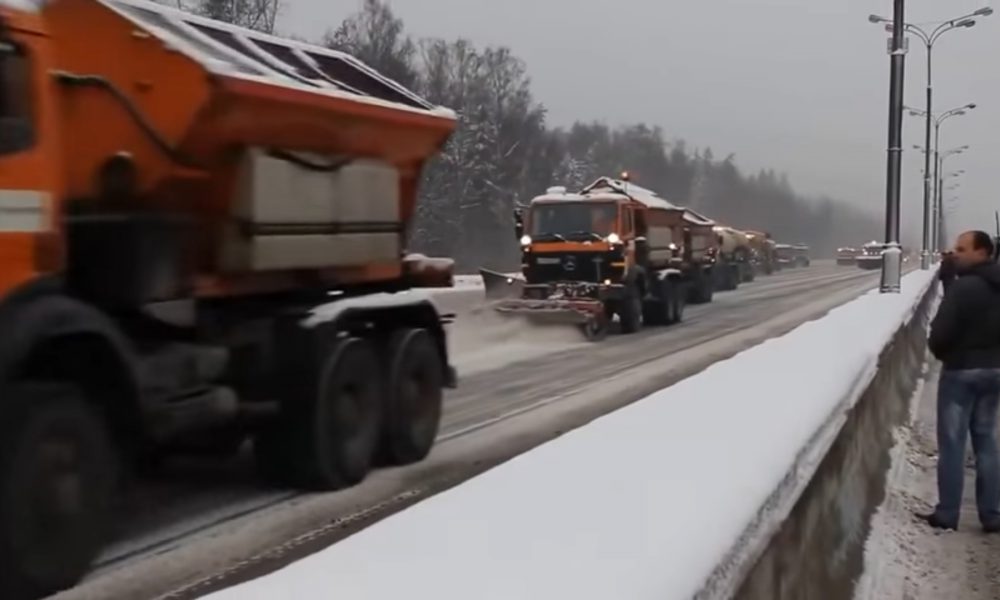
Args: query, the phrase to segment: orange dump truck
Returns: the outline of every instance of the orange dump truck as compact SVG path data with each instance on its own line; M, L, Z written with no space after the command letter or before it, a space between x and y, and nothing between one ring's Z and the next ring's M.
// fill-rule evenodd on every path
M451 286L451 262L406 255L406 232L415 212L418 181L425 163L440 150L456 126L455 118L345 54L230 27L139 0L0 0L0 478L0 598L35 597L75 584L105 542L108 512L120 474L167 452L196 449L235 451L250 438L260 473L282 484L327 491L363 480L373 464L418 462L430 452L438 430L443 389L456 383L448 360L443 317L416 287Z

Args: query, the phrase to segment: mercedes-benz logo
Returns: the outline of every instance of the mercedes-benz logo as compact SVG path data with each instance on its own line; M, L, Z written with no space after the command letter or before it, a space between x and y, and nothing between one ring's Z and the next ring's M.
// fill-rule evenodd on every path
M564 269L567 271L574 271L576 267L576 261L575 257L571 256L566 256L564 259Z

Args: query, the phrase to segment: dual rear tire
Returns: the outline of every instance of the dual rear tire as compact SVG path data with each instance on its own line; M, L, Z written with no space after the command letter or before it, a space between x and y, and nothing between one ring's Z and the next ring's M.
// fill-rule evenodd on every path
M376 463L397 465L417 462L428 455L436 439L442 410L444 369L435 339L427 330L417 328L398 331L383 345L364 338L316 332L311 348L312 357L298 357L303 367L289 369L281 418L257 436L254 447L258 468L264 477L278 484L321 490L335 490L355 485L364 479Z

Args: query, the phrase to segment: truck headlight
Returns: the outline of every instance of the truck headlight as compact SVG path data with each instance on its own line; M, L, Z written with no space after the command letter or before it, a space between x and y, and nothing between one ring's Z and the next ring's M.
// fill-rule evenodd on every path
M520 238L520 244L523 246L530 246L532 242L532 238L528 235L525 235Z
M620 244L621 240L620 236L616 233L612 232L607 236L606 241L611 244Z

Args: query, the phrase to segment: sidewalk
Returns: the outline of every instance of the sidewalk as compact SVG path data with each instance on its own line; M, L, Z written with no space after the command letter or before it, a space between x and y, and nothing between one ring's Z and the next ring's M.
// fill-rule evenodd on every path
M939 364L932 359L924 386L917 391L911 426L900 431L887 484L886 497L873 520L873 528L866 546L865 571L858 584L855 600L994 600L1000 597L1000 534L986 535L980 529L975 506L975 479L971 446L968 451L961 521L958 532L940 532L916 520L913 514L930 510L937 501L936 482L936 393Z

